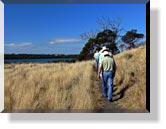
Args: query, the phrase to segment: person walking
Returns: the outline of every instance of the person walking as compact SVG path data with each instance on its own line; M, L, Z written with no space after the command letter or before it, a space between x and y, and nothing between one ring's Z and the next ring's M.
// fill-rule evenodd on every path
M108 100L112 102L112 98L113 84L115 74L116 70L116 66L112 53L108 52L109 51L104 51L103 54L103 56L100 62L99 63L98 76L97 74L98 79L100 79L100 75L102 72L102 79L101 77L102 83L102 89L103 95L105 98L106 96Z
M99 68L99 63L100 65L102 58L105 56L103 54L104 52L110 50L105 46L104 45L100 51L99 50L98 59L98 66ZM102 71L100 74L100 78L102 81ZM98 70L97 71L98 73Z
M95 65L97 73L98 71L99 62L100 62L102 57L104 56L102 55L104 51L108 50L108 47L107 49L105 45L104 47L100 48L100 47L96 49L96 52L94 53Z
M103 56L103 54L104 52L110 50L105 46L103 46L101 50L99 52L99 57L98 55L99 63L100 63Z
M98 48L94 54L95 64L96 71L98 71L99 59L100 55L99 50L100 52L101 48Z

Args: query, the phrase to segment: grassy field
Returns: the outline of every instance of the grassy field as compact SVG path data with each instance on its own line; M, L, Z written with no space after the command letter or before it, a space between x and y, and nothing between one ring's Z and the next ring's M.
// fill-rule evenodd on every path
M115 103L122 108L133 110L137 110L146 109L146 46L144 46L139 48L138 48L127 51L120 54L115 57L116 62L117 66L117 71L116 76L114 81L115 83L115 87L117 90L113 93L116 95L121 95L120 96L120 100L119 98ZM116 99L116 97L115 95L115 99Z
M105 103L102 98L100 82L96 80L96 73L93 68L94 66L94 61L83 61L85 62L67 63L45 63L41 64L37 63L21 64L5 64L5 109L10 110L15 110L20 109L24 110L28 109L33 110L54 110L63 109L67 110L76 109L87 109L92 110L101 109L104 107ZM117 70L115 80L114 94L115 102L113 102L121 108L126 109L136 110L141 109L145 109L146 105L146 46L139 48L130 50L115 56L115 58L117 65Z
M101 108L101 104L99 102L101 97L99 85L96 85L97 81L93 80L95 74L93 70L93 64L92 60L87 62L73 63L62 63L30 64L6 64L5 67L5 109L45 109L49 110L62 109L88 109L92 110L96 109Z

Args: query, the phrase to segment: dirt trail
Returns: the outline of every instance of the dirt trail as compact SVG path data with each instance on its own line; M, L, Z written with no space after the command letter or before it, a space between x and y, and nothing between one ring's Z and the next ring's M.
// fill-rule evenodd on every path
M105 97L104 99L105 103L104 107L101 111L101 112L106 113L122 113L127 111L128 110L122 109L119 107L113 102L108 101Z
M102 105L102 109L101 109L96 112L103 112L107 113L108 112L113 112L111 113L116 112L124 112L127 110L123 111L125 110L119 108L115 103L116 102L112 102L108 101L106 97L101 97L103 98L100 98L99 102L102 103L103 107ZM97 81L95 77L97 77L97 74L94 68L93 72L94 76L93 77L94 79L92 80L96 81L93 83L98 86L100 85L100 94L102 94L101 82L98 80Z
M107 98L102 96L101 100L100 98L100 104L101 102L103 106L102 109L101 109L98 111L96 112L109 113L120 113L127 112L127 110L126 109L122 109L116 104L115 103L117 102L113 101L113 102L108 101L108 99ZM93 71L94 77L93 75L93 80L95 80L94 84L99 86L100 84L100 94L102 94L101 81L97 80L96 81L97 73L95 70L95 66L93 66ZM113 88L113 93L115 93L116 92L118 88L117 89L118 86L115 87L117 88ZM116 98L117 101L120 97L119 95L118 97L116 96L113 97Z
M143 113L148 112L148 111L144 109L145 110L135 110L123 109L116 104L116 100L117 102L119 99L115 99L115 101L112 102L108 101L109 100L105 97L102 97L100 101L102 101L103 105L103 108L100 110L96 112L105 113ZM101 90L101 95L102 93L102 88ZM117 98L114 96L113 96L113 98ZM114 90L113 93L114 94Z

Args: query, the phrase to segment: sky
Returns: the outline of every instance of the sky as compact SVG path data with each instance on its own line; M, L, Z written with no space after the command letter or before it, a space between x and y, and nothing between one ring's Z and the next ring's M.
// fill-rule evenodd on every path
M109 18L114 19L119 16L122 20L121 26L127 31L133 29L137 29L139 33L146 35L146 4L5 4L5 49L5 53L12 53L19 54L17 53L36 54L79 54L81 50L86 42L86 40L81 40L80 35L85 32L89 32L89 31L98 29L99 28L96 23L97 18L104 17L111 17Z

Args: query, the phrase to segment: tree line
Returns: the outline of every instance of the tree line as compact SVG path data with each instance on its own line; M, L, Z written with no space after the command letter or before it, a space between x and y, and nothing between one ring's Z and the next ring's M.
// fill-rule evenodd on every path
M140 40L144 38L144 34L140 33L137 32L137 29L132 29L127 31L122 27L121 26L122 21L121 18L110 19L109 17L100 17L102 18L97 18L97 20L96 22L98 26L98 29L89 31L89 32L82 33L81 36L82 39L87 41L85 45L81 51L78 57L78 60L85 60L92 59L94 54L96 50L105 46L110 49L113 54L115 54L119 53L123 50L130 49L136 47L145 43L146 42L140 42Z
M79 56L75 54L71 55L57 54L59 55L51 54L5 54L4 57L6 59L34 59L49 58L76 58Z

